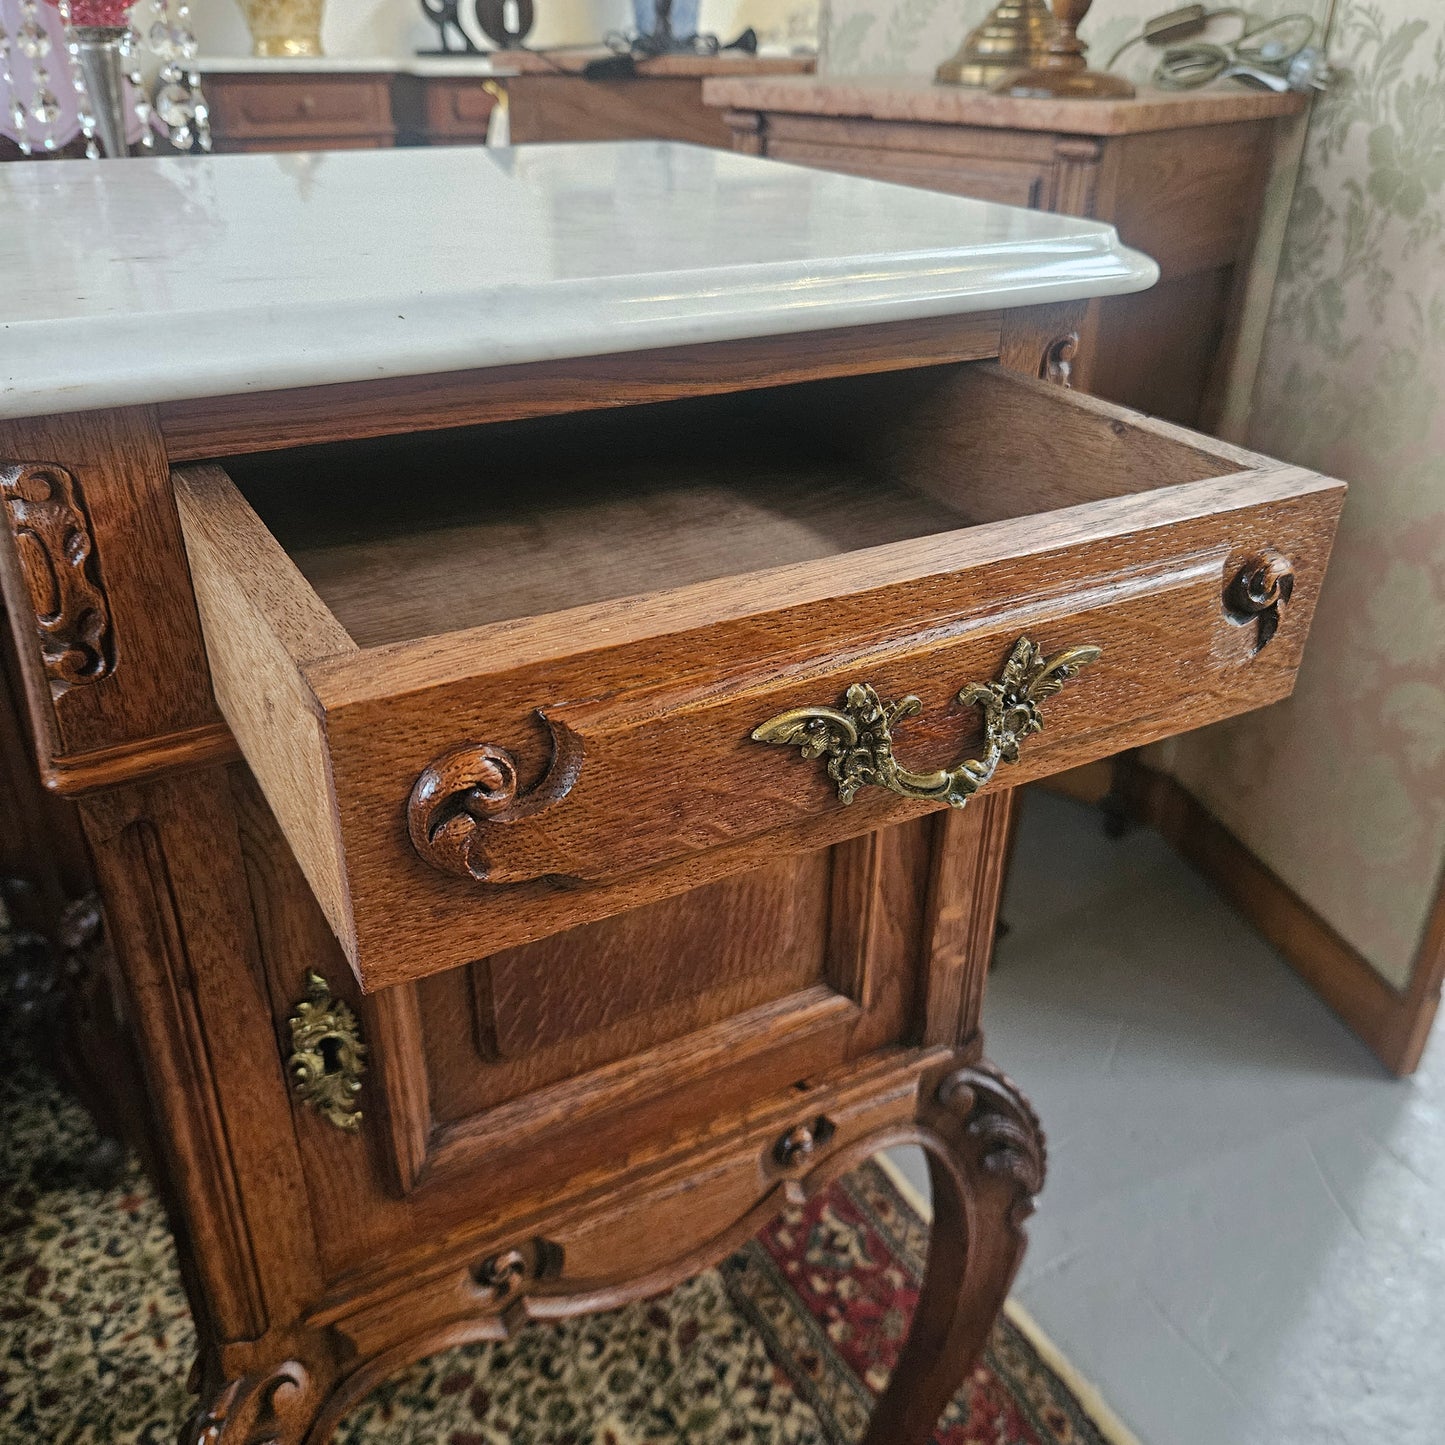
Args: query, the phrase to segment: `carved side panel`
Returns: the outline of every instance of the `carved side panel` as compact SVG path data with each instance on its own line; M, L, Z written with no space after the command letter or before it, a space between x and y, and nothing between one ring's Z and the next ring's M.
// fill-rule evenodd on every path
M1074 363L1078 352L1080 339L1078 331L1071 331L1051 340L1045 350L1039 367L1039 379L1068 389L1072 388Z
M97 681L114 671L115 655L110 610L78 481L68 469L49 463L26 463L0 468L0 489L15 538L22 572L32 601L44 665L53 697L58 697L72 687Z

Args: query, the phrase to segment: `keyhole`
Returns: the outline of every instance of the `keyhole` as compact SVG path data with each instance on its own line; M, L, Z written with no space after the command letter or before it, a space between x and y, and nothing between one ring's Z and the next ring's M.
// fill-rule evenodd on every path
M342 1067L342 1040L335 1035L325 1035L320 1039L318 1047L322 1059L324 1073L328 1075L339 1073Z

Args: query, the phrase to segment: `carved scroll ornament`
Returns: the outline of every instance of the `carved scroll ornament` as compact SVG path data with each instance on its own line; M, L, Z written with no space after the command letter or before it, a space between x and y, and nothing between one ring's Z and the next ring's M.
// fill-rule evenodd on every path
M44 664L54 697L74 686L97 681L113 671L114 657L111 620L77 480L67 469L45 462L0 467L0 488L17 546L21 569L32 600Z
M958 702L984 711L985 747L982 756L934 772L916 772L900 764L894 754L893 728L897 721L920 714L923 705L915 695L885 705L872 685L855 684L848 688L842 709L818 706L799 708L779 714L753 730L753 741L797 746L805 759L827 758L826 770L846 806L865 785L876 785L909 798L942 801L959 808L991 781L1001 762L1017 763L1024 740L1044 727L1040 704L1101 655L1099 647L1078 646L1049 659L1026 636L1018 640L997 682L968 684L957 694Z
M985 1171L1005 1179L1018 1190L1011 1214L1012 1222L1019 1225L1033 1212L1035 1199L1042 1189L1046 1178L1047 1158L1045 1139L1037 1116L1025 1095L1007 1077L986 1062L956 1070L943 1079L936 1094L939 1103L962 1122L964 1138Z
M553 736L552 760L544 776L530 789L520 790L517 760L508 750L486 743L468 743L446 752L425 769L413 787L407 807L408 832L415 851L423 860L444 872L479 881L487 881L490 869L485 850L487 831L534 815L567 797L580 773L583 759L582 739L562 722L542 716Z
M1262 650L1276 634L1285 608L1291 599L1294 585L1294 568L1288 558L1272 548L1265 548L1243 560L1226 586L1224 598L1227 611L1236 622L1243 624L1253 621L1257 623L1256 651Z

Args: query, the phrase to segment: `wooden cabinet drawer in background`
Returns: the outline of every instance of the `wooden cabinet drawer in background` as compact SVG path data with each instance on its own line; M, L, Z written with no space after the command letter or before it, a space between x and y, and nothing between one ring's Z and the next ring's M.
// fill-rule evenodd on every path
M221 72L207 72L203 80L212 115L218 151L262 151L389 147L395 143L391 73L312 72L301 78L284 75Z
M1218 424L1233 363L1243 302L1279 123L1304 111L1304 97L1247 91L1235 86L1191 92L1148 92L1128 100L1021 99L903 77L710 77L703 98L728 120L736 148L747 153L987 200L1109 221L1125 243L1151 256L1160 265L1160 283L1145 292L1093 302L1082 330L1075 384L1087 391L1183 424L1211 430Z
M1344 489L1338 484L983 364L962 364L571 416L540 417L400 443L375 441L180 470L176 488L218 700L357 975L368 990L423 977L731 874L759 859L828 846L967 797L993 777L1017 784L1273 700L1290 691ZM1078 648L1099 651L1051 673Z

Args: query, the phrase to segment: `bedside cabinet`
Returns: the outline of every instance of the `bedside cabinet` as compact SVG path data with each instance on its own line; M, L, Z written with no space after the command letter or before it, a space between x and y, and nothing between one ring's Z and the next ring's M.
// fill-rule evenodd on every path
M1115 225L1124 241L1156 259L1163 273L1157 286L1136 296L1092 304L1082 326L1072 379L1078 388L1190 426L1211 430L1218 417L1234 349L1245 277L1255 244L1278 122L1303 113L1305 97L1230 89L1178 93L1146 92L1131 100L1015 99L910 78L710 77L703 98L725 116L739 151L965 196L1103 220Z
M322 61L256 60L200 63L203 87L210 106L214 149L219 153L235 153L384 148L397 143L392 103L393 68L326 68Z
M76 796L112 933L200 1338L189 1445L324 1445L347 1410L390 1373L435 1350L662 1293L877 1151L911 1143L927 1152L936 1211L921 1299L865 1445L923 1445L984 1344L1018 1265L1046 1161L1038 1118L984 1051L983 1000L1017 784L1278 700L1293 689L1344 494L1342 485L1068 389L1064 361L1090 299L1144 292L1157 269L1099 222L1003 209L698 147L651 143L334 155L297 183L265 159L195 160L196 225L156 229L170 179L156 166L0 168L0 202L53 206L52 249L0 236L30 348L23 388L0 395L0 580L43 764ZM55 266L87 264L101 280L77 301L41 283ZM253 260L279 214L295 242L263 276Z

